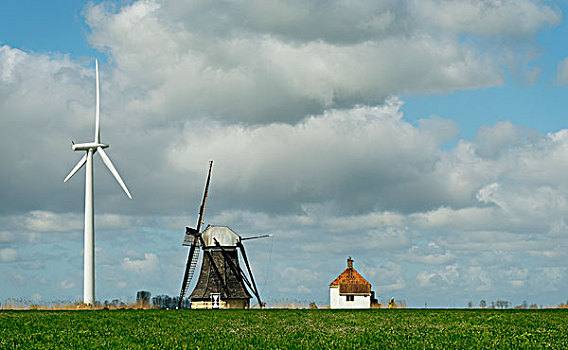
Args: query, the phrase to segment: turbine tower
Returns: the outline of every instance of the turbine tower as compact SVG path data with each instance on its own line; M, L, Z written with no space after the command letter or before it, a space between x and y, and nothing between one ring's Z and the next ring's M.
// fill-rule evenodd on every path
M110 146L100 142L100 129L99 114L100 106L99 83L98 61L95 59L96 87L95 131L95 137L93 142L76 144L72 141L72 151L85 151L86 153L63 181L66 182L86 163L85 199L84 238L84 304L94 305L95 297L94 256L94 207L93 184L93 156L97 151L107 167L130 199L132 199L131 194L107 155L103 149Z

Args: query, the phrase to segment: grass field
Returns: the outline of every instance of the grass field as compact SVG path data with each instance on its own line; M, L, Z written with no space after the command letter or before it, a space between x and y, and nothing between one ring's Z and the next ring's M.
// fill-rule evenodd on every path
M536 349L541 348L568 349L568 309L532 310L430 310L408 309L390 310L381 309L356 311L311 310L122 310L74 311L0 311L0 349L30 349L51 348L84 349L96 348L141 349L195 348L208 349L230 348L235 349L255 348L288 349L354 349L377 348L408 349L453 348L487 348Z

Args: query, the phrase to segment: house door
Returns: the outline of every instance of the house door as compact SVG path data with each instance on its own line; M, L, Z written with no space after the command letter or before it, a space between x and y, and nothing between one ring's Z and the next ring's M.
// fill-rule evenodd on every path
M211 305L212 309L219 309L220 307L220 293L212 293L210 294L211 298Z

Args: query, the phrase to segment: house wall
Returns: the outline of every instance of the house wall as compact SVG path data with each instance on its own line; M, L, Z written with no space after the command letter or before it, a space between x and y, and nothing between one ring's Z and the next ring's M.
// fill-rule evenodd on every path
M330 309L365 309L370 308L371 304L371 299L370 294L366 295L354 295L354 301L346 301L346 296L339 294L339 286L330 287Z
M220 300L219 309L246 309L250 308L250 303L249 299L228 299L224 300ZM191 309L212 309L212 304L211 299L202 299L198 300L194 299L191 302Z

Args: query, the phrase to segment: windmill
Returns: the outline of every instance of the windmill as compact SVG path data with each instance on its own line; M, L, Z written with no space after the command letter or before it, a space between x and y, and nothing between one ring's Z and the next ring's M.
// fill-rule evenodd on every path
M132 199L131 194L113 165L109 157L105 153L104 148L108 148L109 144L104 144L100 142L100 129L99 114L100 106L99 83L98 61L95 59L96 90L95 123L95 137L93 142L76 144L72 140L72 151L85 151L86 153L71 171L64 180L66 183L86 163L85 200L84 235L84 291L83 300L85 304L93 305L95 300L94 257L94 208L93 185L93 155L98 151L104 163L130 199Z
M203 250L203 259L198 280L190 296L192 308L248 308L252 297L247 288L254 294L261 308L262 304L242 241L249 239L269 237L271 235L266 235L243 238L226 226L216 226L210 225L201 233L213 162L210 161L208 174L196 229L187 227L183 245L190 247L182 284L179 301L180 308L189 287L199 261L200 250ZM240 251L248 272L248 276L240 267L237 249Z

